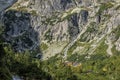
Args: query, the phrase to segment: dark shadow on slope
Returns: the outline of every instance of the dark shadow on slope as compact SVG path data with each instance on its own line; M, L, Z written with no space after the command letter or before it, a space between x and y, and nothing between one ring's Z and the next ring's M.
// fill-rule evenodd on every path
M11 44L13 49L15 50L13 51L19 52L23 52L27 50L32 52L35 51L38 53L40 52L39 47L40 42L39 41L39 37L38 37L39 35L37 31L36 32L32 26L31 21L31 16L33 16L29 13L21 12L13 10L8 10L10 11L5 12L2 19L5 26L5 31L4 35L5 41L6 42Z
M72 0L61 0L60 3L62 6L62 7L64 10L68 8L68 4L72 3Z
M70 36L70 40L74 40L76 38L80 31L79 30L79 14L75 13L77 14L72 15L68 20L69 25L68 23L69 29L68 29Z

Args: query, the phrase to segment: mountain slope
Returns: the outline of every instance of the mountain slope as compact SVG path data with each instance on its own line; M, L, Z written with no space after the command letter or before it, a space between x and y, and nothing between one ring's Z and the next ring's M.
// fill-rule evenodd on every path
M110 55L110 56L114 54L119 53L120 49L120 44L119 40L120 36L119 34L120 30L119 31L120 23L120 12L119 8L120 4L119 0L108 0L104 1L94 0L89 1L85 0L38 0L40 1L34 0L18 0L18 2L12 6L12 7L7 10L3 17L3 21L6 26L6 35L4 35L6 39L6 41L12 44L14 48L14 50L21 52L26 50L30 50L30 51L34 50L39 54L43 53L43 59L45 59L48 57L50 57L60 53L62 54L64 58L75 53L82 54L97 54L99 53L99 49L97 49L101 46L106 46L106 48L103 52L102 50L101 53ZM64 43L64 45L60 46L58 46L62 44L60 43ZM55 44L57 43L55 42L59 43L61 44ZM13 16L14 17L9 17L9 16ZM28 19L26 18L29 17Z

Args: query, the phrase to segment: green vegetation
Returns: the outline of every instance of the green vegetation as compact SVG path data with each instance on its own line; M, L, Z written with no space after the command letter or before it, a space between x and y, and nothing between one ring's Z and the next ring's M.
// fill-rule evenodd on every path
M45 41L46 39L49 43L52 39L52 36L50 28L45 34L44 37L45 35Z
M53 12L51 16L50 17L42 16L40 16L46 20L40 21L43 22L41 23L45 25L49 25L53 26L58 23L63 21L60 20L60 17L57 16L61 14L58 12Z
M90 46L91 43L85 42L85 43L80 41L79 39L78 41L77 41L69 48L67 53L69 57L70 56L71 56L74 50L78 47L83 47L83 51L86 52L89 50Z
M42 60L36 58L34 54L36 53L32 53L32 54L28 51L21 53L14 52L11 47L11 45L5 44L2 36L4 29L1 24L0 26L0 80L12 80L12 75L16 74L23 78L25 80L119 80L120 78L120 53L119 55L120 52L115 49L116 46L114 45L112 49L113 54L114 52L113 56L109 57L106 53L108 53L106 51L108 47L105 43L105 40L100 40L102 41L98 44L96 45L99 45L94 52L94 54L90 55L86 53L87 54L77 54L79 53L72 54L75 49L80 46L82 46L86 49L84 51L90 50L89 49L89 47L91 43L82 43L79 41L86 41L86 39L87 37L81 39L77 41L69 48L67 53L69 54L67 58L67 60L63 60L63 58L59 55L54 56L47 60L42 61ZM95 22L92 22L88 28L87 29L85 33L92 33L96 31L97 31ZM100 13L107 9L112 7L113 5L110 3L105 3L101 5L99 12ZM52 36L50 28L45 34L45 41L46 39L49 43L52 39ZM46 21L47 22L46 24L54 25L54 22L56 22L56 17L54 16L51 18L47 18ZM113 30L113 32L116 36L115 35L116 40L119 38L120 34L120 26L118 26L117 29ZM42 51L46 50L48 49L48 45L45 43L41 43L40 47ZM73 14L67 13L69 14L65 17L62 19L69 19ZM30 40L23 39L25 43L26 42L31 43L30 45L32 45L32 44ZM36 15L36 14L35 10L30 12L34 15ZM23 8L20 9L20 11L26 11L23 6ZM14 16L10 15L9 18L13 19ZM109 15L105 15L103 16L110 17L110 15ZM84 36L85 34L81 35Z
M8 9L6 10L9 11L16 11L24 13L26 13L30 14L34 16L38 16L37 11L35 10L28 9L27 6L21 6L19 3L17 4L16 5L17 8L13 8L15 7L12 8L12 7ZM26 1L27 1L28 0L26 0Z
M96 30L94 28L88 27L86 32L94 32Z
M106 10L113 7L114 5L113 6L112 2L107 2L109 3L103 3L101 4L99 9L97 15L102 13Z
M102 40L102 41L99 46L98 46L94 52L94 53L98 54L102 54L106 55L107 54L106 49L107 51L108 46L109 45L105 44L105 40Z
M94 34L98 32L97 27L96 29L97 25L96 27L96 22L91 22L87 29L81 36L80 41L82 42L86 42L84 41L89 42L89 40L87 40L88 36L89 35L93 33Z
M25 6L21 6L23 7L18 7L17 10L22 12L27 13L28 11Z
M37 16L38 15L36 11L35 10L31 10L29 13L34 16Z
M80 40L81 42L85 42L87 40L87 36L83 36L87 33L83 33L81 36Z
M73 44L75 45L73 45L69 48L67 53L70 55L72 54L75 49L79 46L82 46L83 44L79 42L81 41L77 41Z
M76 73L75 73L78 79L76 80L85 80L89 79L90 80L116 80L120 78L119 76L120 74L119 75L119 70L118 66L120 66L120 64L116 61L120 61L120 55L115 55L111 57L105 56L107 55L99 54L95 54L90 56L90 59L85 59L85 55L76 55L75 57L75 53L74 55L71 55L71 58L73 62L77 60L73 60L73 56L74 57L78 58L78 63L80 61L80 63L82 63L82 66L80 74ZM67 59L71 61L69 57L69 59ZM79 61L79 57L80 59Z
M79 44L77 42L69 48L67 54L68 52L70 56L71 55L75 49L76 49Z
M11 51L7 48L4 50L8 53L7 54L5 58L6 62L6 65L9 69L11 73L12 74L16 74L20 76L23 76L25 80L26 79L30 80L33 79L37 79L44 80L42 79L47 80L45 79L49 78L49 74L48 73L43 71L42 68L41 62L37 59L33 58L30 54L30 53L25 52L27 53L15 53L12 51Z
M4 45L4 41L2 35L4 31L3 25L0 23L0 80L11 80L11 78L12 78L8 68L6 67L5 63L5 59L6 53L4 49L5 43Z
M91 22L89 27L87 28L86 32L90 32L91 33L96 31L95 26L96 28L96 22Z
M46 18L43 22L42 20L42 24L49 25L54 25L54 22L56 22L56 17L55 19L51 17L50 18Z
M80 62L84 62L85 61L85 57L89 55L87 54L80 55L76 53L74 54L73 54L69 56L68 56L67 60L71 62L77 62L75 61Z
M105 50L103 49L105 48L106 50L106 46L103 41L100 46L99 46L97 50L97 54L93 55L90 56L90 59L86 59L85 57L89 55L85 54L85 55L74 54L68 57L68 61L73 63L75 62L80 63L82 64L75 67L74 66L73 64L69 65L64 62L64 60L62 60L62 57L58 57L57 55L53 57L52 56L49 60L43 61L38 60L40 59L34 58L32 57L29 52L21 53L14 53L11 49L11 48L7 46L6 48L4 45L4 53L6 53L6 55L2 55L5 57L0 56L1 58L0 59L6 63L6 65L4 64L4 67L1 67L0 65L0 70L2 74L1 73L0 75L2 75L1 78L0 76L1 80L11 80L11 74L16 74L25 78L23 79L27 79L29 80L34 79L39 80L37 79L44 80L88 80L86 79L93 80L95 79L100 80L116 80L120 78L119 76L120 76L119 72L120 70L120 64L118 63L120 60L120 55L115 55L111 57L109 57L102 53L100 52ZM78 41L74 44L77 46L81 45L84 46L84 44L82 44ZM44 43L40 44L45 48L42 49L46 49L47 48L46 44L42 44ZM99 48L101 51L98 51ZM4 63L2 62L2 64Z
M109 14L105 14L104 16L103 14L104 20L102 21L106 21L109 20L112 16Z
M72 17L71 16L75 15L79 12L76 11L79 11L81 8L81 10L85 10L86 12L87 9L83 7L79 8L75 8L79 10L74 10L74 7L72 10L72 8L62 13L58 12L53 12L53 15L47 18L44 16L45 20L42 21L43 24L48 25L52 25L53 26L58 23L63 21L68 20ZM59 16L58 17L58 15L59 15Z
M43 51L47 49L48 49L48 45L42 42L40 46L40 49Z
M118 26L116 26L118 27L111 32L113 33L117 36L115 36L115 40L118 40L120 36L120 25Z
M28 53L30 52L20 53L14 53L9 47L5 47L4 49L7 54L6 54L4 59L6 64L6 68L3 68L7 70L9 69L11 73L12 74L16 74L23 77L26 80L26 79L30 80L34 79L35 80L89 80L119 80L120 78L120 72L119 74L120 69L120 65L119 63L120 59L120 55L118 54L114 55L111 57L108 56L100 52L101 53L98 53L91 55L86 54L82 55L77 54L77 53L72 55L68 57L67 61L69 62L67 63L63 60L61 56L56 55L56 56L50 58L50 59L43 61L38 60L40 59L34 58ZM106 47L103 42L105 41L103 41L100 46L99 48L100 50ZM3 76L8 79L6 79L2 78L2 80L12 80L7 78L7 76ZM2 69L1 71L5 73L7 73ZM86 56L90 56L90 58L86 58Z

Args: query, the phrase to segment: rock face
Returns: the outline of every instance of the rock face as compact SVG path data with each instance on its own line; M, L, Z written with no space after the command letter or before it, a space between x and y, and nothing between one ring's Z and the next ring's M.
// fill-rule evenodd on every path
M17 0L0 0L0 12L6 9L14 4Z
M67 54L72 53L80 53L88 54L97 53L96 51L99 46L103 46L102 42L108 46L109 50L107 48L106 51L107 54L110 50L112 55L112 49L114 46L117 51L120 50L119 43L120 33L119 29L120 25L119 20L120 22L120 13L119 9L120 3L118 0L117 1L113 0L89 0L91 1L85 0L24 0L18 0L18 2L11 7L11 8L6 11L2 17L2 20L5 26L5 35L4 35L6 42L11 43L14 48L14 50L18 51L33 50L37 50L43 43L47 45L47 49L46 49L41 52L46 53L51 53L47 52L52 48L50 48L52 43L59 42L63 42L67 43L66 46L63 46L63 50L61 47L61 53ZM108 40L111 44L106 43ZM83 45L78 45L84 43L82 42L86 43ZM58 43L56 47L59 47ZM50 51L51 52L53 52L51 54L54 54L54 52ZM57 49L54 47L53 45L54 49ZM113 39L111 40L108 39ZM79 50L76 49L81 49Z
M70 18L68 22L68 28L69 26L68 30L69 28L70 39L72 40L76 38L76 35L78 35L80 30L79 29L79 14L75 13L77 14L75 14L72 16Z
M19 51L20 52L24 51L28 49L31 50L35 50L38 46L39 41L40 41L38 37L38 33L32 28L31 23L31 17L29 13L23 13L16 11L7 11L3 16L3 21L5 25L5 31L6 33L4 35L5 40L11 44L12 44L13 47L15 51Z
M48 31L44 31L48 29L49 31L49 28L51 33L53 33L49 36L51 36L53 41L60 40L68 40L69 42L69 38L71 40L75 38L73 37L76 37L79 32L79 26L78 28L79 24L78 26L79 20L79 14L74 14L76 15L69 16L69 20L66 20L58 22L56 21L57 23L54 24L55 20L53 19L57 19L58 15L60 15L62 11L64 14L65 10L66 10L75 6L75 5L74 1L70 0L51 0L47 1L49 0L43 1L45 0L38 0L40 1L35 0L34 3L33 5L30 5L30 7L36 10L39 16L36 18L38 19L33 21L36 23L35 21L37 21L38 27L40 24L41 26L40 25L41 30L40 28L41 32L40 30L41 33L42 35L39 36L43 37L41 36L45 34L43 34L42 33L46 32ZM44 21L45 21L46 24L42 23L39 22ZM32 2L29 4L32 4L33 2L33 0L29 1ZM67 28L66 29L64 25L66 25ZM42 16L45 18L40 17ZM46 27L46 29L43 28ZM45 25L41 25L42 24L43 24ZM35 26L34 24L33 26Z

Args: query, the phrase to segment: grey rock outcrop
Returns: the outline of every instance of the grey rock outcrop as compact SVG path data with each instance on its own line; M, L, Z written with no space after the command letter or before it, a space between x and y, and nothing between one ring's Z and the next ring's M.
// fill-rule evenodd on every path
M7 42L11 44L15 51L19 51L20 52L24 51L28 49L29 50L37 50L35 49L39 46L38 44L40 40L39 41L38 33L32 28L31 23L31 15L28 13L24 13L16 11L8 11L3 15L3 19L2 19L4 23L5 27L5 32L4 37L6 41Z
M0 0L0 12L8 8L14 4L14 3L18 1L19 0Z

